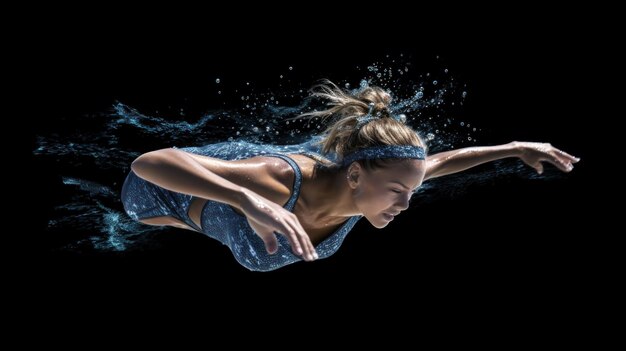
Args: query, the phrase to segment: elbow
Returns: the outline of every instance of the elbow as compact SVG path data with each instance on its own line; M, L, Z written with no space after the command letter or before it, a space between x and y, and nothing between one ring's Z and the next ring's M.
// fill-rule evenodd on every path
M169 157L171 157L171 153L175 149L163 149L145 153L136 158L131 164L131 170L138 176L145 179L146 178L163 164L164 161Z

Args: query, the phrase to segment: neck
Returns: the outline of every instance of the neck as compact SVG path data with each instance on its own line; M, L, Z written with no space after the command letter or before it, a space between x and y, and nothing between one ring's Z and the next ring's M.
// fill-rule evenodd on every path
M345 169L336 172L332 172L321 170L315 170L309 179L305 180L302 186L308 190L303 193L310 194L303 201L303 205L306 209L307 217L314 223L342 222L352 216L360 215L352 199L352 190L347 184L346 178L347 170Z

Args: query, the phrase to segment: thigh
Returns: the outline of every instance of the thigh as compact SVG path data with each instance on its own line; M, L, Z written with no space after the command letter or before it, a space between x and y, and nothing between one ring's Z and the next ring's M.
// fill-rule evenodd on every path
M155 217L142 219L138 220L139 222L150 225L159 226L170 226L190 230L195 231L195 230L183 222L171 216L161 216L159 217Z
M198 228L202 228L201 217L203 208L207 201L206 199L194 197L194 198L191 203L188 210L188 215L191 221L195 223L198 227Z

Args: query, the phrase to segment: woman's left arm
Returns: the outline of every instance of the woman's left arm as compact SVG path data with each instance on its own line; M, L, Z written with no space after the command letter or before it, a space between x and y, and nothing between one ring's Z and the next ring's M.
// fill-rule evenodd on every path
M543 167L542 162L548 162L565 172L570 172L573 168L573 163L577 163L580 159L566 153L554 147L548 143L522 142L512 142L507 144L483 147L471 147L439 153L431 155L426 158L427 166L424 180L431 178L439 177L463 171L472 167L488 162L509 157L518 157L524 162L535 169L540 175L543 171Z

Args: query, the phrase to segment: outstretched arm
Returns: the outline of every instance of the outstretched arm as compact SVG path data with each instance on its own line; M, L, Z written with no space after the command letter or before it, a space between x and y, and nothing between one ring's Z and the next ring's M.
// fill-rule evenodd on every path
M565 172L570 172L573 168L573 163L577 163L580 159L570 155L558 149L547 143L523 142L512 142L504 145L480 147L470 147L434 154L427 157L427 168L424 180L431 178L439 177L463 171L472 167L488 162L509 157L518 157L527 164L535 169L540 175L543 171L543 167L542 162L548 162Z

